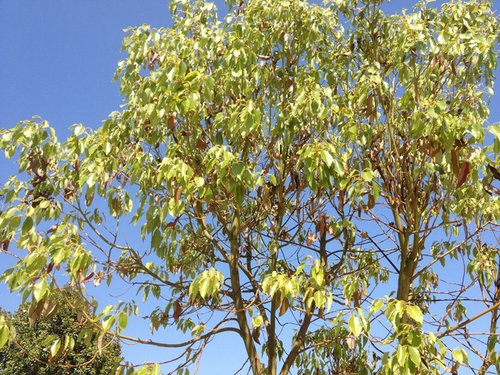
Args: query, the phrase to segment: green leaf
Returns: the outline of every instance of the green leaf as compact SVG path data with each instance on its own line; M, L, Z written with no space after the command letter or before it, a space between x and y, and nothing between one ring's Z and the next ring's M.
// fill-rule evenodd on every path
M110 327L111 328L115 321L115 316L111 315L106 317L103 320L102 327L104 331L109 331Z
M316 260L314 263L313 267L311 269L311 276L315 282L320 287L324 285L324 270L319 261L320 260Z
M297 268L295 272L295 275L299 275L303 270L306 266L306 263L301 263Z
M422 312L418 306L413 305L409 305L406 310L409 316L415 321L421 324L423 323L423 316Z
M339 161L338 159L333 159L333 166L335 171L339 176L343 176L345 171L343 166Z
M446 103L443 101L437 101L435 104L436 106L441 112L445 110L446 108Z
M442 45L447 43L449 38L447 34L443 31L441 31L440 35L439 33L437 40L439 42L437 43Z
M192 336L195 337L200 336L204 331L206 327L205 325L201 324L196 326L195 326L191 331Z
M368 169L361 172L361 176L364 181L369 182L373 180L374 174L373 176L373 171L370 169Z
M418 367L420 366L421 362L421 358L419 350L417 348L410 346L407 347L411 361Z
M398 362L401 367L404 367L406 363L406 359L408 355L408 353L406 349L406 346L400 345L399 345L397 349L396 355L397 359Z
M52 357L55 357L60 349L61 343L60 339L58 337L53 343L50 348L50 353Z
M190 285L189 289L188 294L190 301L194 301L196 298L199 292L199 280L197 279L195 279Z
M119 329L121 330L125 329L128 323L128 315L125 311L121 311L118 317Z
M349 320L348 325L351 332L355 337L359 337L362 331L362 327L360 319L355 315L352 315Z
M325 295L323 291L316 291L314 294L314 301L316 305L318 308L322 308L324 305L326 301L326 299Z
M329 152L325 150L322 150L321 153L321 157L322 159L329 168L331 166L333 162L333 158Z
M333 296L331 292L329 291L328 290L327 304L326 311L329 312L333 303Z
M277 186L278 183L277 182L276 176L272 174L270 174L269 177L270 182L275 186Z
M21 230L22 234L24 234L31 230L31 229L33 226L33 219L29 216L27 216L23 223L23 225Z
M75 341L73 337L67 334L65 335L64 346L64 351L69 351L69 352L73 350L75 343Z
M195 176L194 180L197 187L202 187L204 185L205 181L203 177L198 177L200 176L196 177Z
M380 195L380 186L376 183L372 183L373 193L374 198L375 202L379 199Z
M490 133L492 133L500 142L500 124L495 124L497 125L491 125L488 129Z
M83 134L83 133L85 130L84 126L81 124L77 124L73 129L73 134L78 137L79 135Z
M202 281L201 279L199 293L202 298L205 298L207 295L209 290L211 279L206 277Z
M161 234L160 230L155 230L151 239L151 247L153 248L157 248L161 242L162 238L162 234Z
M9 329L5 322L5 320L3 316L0 316L0 349L7 343L9 336Z
M105 315L112 311L114 307L113 305L108 305L102 310L101 314L104 315Z
M253 328L258 328L262 325L263 321L263 317L261 315L255 316L257 317L252 318L252 324Z
M41 279L43 280L39 280L35 285L33 289L33 296L34 298L37 302L41 300L45 295L47 291L47 287L48 287L47 283L45 279Z
M377 299L373 301L370 311L371 313L375 313L379 311L384 305L384 300L380 299Z
M466 364L468 359L467 357L467 354L464 349L460 348L459 348L452 350L452 355L455 360L459 363L461 364L465 362Z

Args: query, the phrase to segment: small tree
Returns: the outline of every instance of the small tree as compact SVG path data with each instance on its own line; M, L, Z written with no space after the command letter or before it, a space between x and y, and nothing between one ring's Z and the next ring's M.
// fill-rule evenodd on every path
M117 342L106 340L105 347L98 348L98 333L88 321L86 316L81 312L84 307L73 299L70 294L64 293L58 296L54 292L52 299L41 304L23 303L14 314L1 314L14 330L15 334L10 344L0 349L0 375L22 374L27 375L109 375L114 373L121 360L121 349Z
M452 1L437 9L420 2L413 11L388 16L381 10L382 0L331 0L320 6L304 0L227 0L227 16L221 21L212 2L177 0L169 2L175 25L167 29L143 26L129 30L123 45L128 54L115 73L127 104L95 131L75 124L72 135L61 145L46 121L26 121L2 133L0 144L8 157L18 155L21 176L11 178L3 187L4 207L0 220L4 253L14 252L13 244L27 253L2 276L11 289L32 297L39 303L48 299L64 272L74 286L120 279L147 299L158 299L158 307L147 313L152 329L176 330L187 335L185 342L163 342L124 335L128 315L138 311L134 300L105 309L101 314L102 336L111 330L120 338L149 345L186 349L173 368L184 375L216 334L231 334L242 342L252 374L288 375L295 366L301 374L436 374L467 366L484 375L491 366L500 366L500 356L496 356L500 281L496 281L498 248L495 239L500 211L498 190L500 126L485 127L497 58L499 23L488 1ZM140 227L140 241L133 238L134 225ZM4 325L1 337L6 341L8 328ZM140 370L154 373L158 366Z

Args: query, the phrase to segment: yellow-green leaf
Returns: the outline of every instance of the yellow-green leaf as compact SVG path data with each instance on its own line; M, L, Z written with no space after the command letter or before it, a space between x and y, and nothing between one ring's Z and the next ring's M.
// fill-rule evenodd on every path
M423 323L423 314L419 307L414 305L410 306L407 306L407 310L406 310L409 316L414 320L419 323Z
M259 315L252 319L252 324L253 328L258 328L262 325L263 321L263 317L260 315Z
M5 345L8 340L9 334L9 329L5 322L4 317L2 316L0 316L0 348L1 348Z
M326 164L329 168L331 166L333 162L333 158L329 152L325 150L322 150L321 153L321 157L322 159Z
M199 292L201 297L204 298L206 297L209 289L210 283L211 280L208 278L204 278L200 283L200 287Z
M33 289L33 295L34 299L38 302L39 301L45 296L47 289L47 283L45 279L43 279L38 282L35 285Z
M56 339L53 343L50 348L50 353L52 357L55 357L59 350L61 345L60 339Z
M452 351L452 355L455 360L459 363L461 364L465 362L467 362L467 355L465 351L461 348L457 348Z
M108 316L103 320L103 322L102 326L104 331L108 331L111 327L115 321L115 317L112 315Z
M410 346L407 347L408 351L411 361L418 367L419 367L421 363L421 359L420 354L417 348Z
M120 330L122 330L126 328L128 321L128 315L125 311L121 311L118 317L118 321Z
M400 346L402 345L398 346L396 354L397 360L400 366L403 367L405 364L408 353L406 349L406 346Z
M352 315L349 320L348 325L351 332L352 333L356 336L354 337L359 337L362 331L362 327L360 319L355 315Z

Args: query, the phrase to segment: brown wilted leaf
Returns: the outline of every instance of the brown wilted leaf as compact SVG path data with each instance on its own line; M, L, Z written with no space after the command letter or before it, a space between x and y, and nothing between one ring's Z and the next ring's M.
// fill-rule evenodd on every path
M95 191L92 187L92 189L88 189L85 195L85 203L88 208L91 205L94 198Z
M354 292L352 299L353 299L354 307L360 307L360 303L363 298L365 295L366 291L363 289L362 289Z
M203 139L199 138L196 143L196 148L203 150L206 149L207 145L207 144Z
M172 131L175 129L176 118L172 115L168 117L167 124L168 129Z
M500 180L500 171L496 168L489 164L487 166L490 171L495 179Z
M99 286L101 282L104 275L101 270L95 276L93 280L93 285L97 287L98 286Z
M154 68L154 65L156 61L157 61L159 57L158 53L151 50L148 53L147 59L148 61L148 68L151 72Z
M182 306L178 303L180 302L176 302L174 306L174 310L173 317L176 322L177 322L182 312Z
M289 307L289 302L287 298L284 298L281 303L280 307L280 311L279 315L282 316L285 314Z
M28 310L28 318L30 325L32 325L40 318L42 310L43 310L45 301L41 301L35 302L33 301L30 306Z
M43 305L42 309L40 313L40 317L46 318L48 319L49 318L57 311L58 305L53 303L51 300L46 300L43 304Z
M11 241L11 238L7 238L0 242L1 247L4 252L7 252Z
M375 200L373 195L371 194L369 194L367 204L368 209L372 209L375 205Z
M458 177L456 188L458 188L466 181L467 177L470 172L470 164L468 161L464 161L461 166Z
M367 116L371 118L373 114L374 110L374 99L373 95L370 94L367 99L366 102L366 112Z
M74 189L70 188L71 187L68 187L64 188L64 199L68 199L67 200L71 198L74 194Z
M176 204L179 201L182 190L182 189L180 186L176 189L174 197Z
M356 340L355 339L354 335L351 334L346 337L346 341L348 348L352 350L355 349Z
M307 246L311 246L318 238L318 236L316 234L308 233L306 242L307 244Z
M254 341L258 344L260 344L259 335L260 337L260 329L258 328L254 328L252 331L252 337Z

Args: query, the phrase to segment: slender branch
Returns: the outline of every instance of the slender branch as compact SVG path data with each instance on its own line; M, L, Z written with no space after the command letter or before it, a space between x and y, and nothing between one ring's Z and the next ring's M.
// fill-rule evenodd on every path
M499 307L500 307L500 301L498 301L487 309L486 309L472 317L460 323L459 324L448 329L442 333L438 335L438 339L448 335L450 333L462 328L472 322L476 320Z
M171 348L179 348L193 344L197 342L205 339L216 334L224 332L233 332L240 333L239 329L232 327L223 327L225 328L214 329L209 332L205 334L187 341L178 343L171 344L167 343L159 342L151 340L147 340L110 332L107 334L115 336L121 339L142 344L160 347Z

